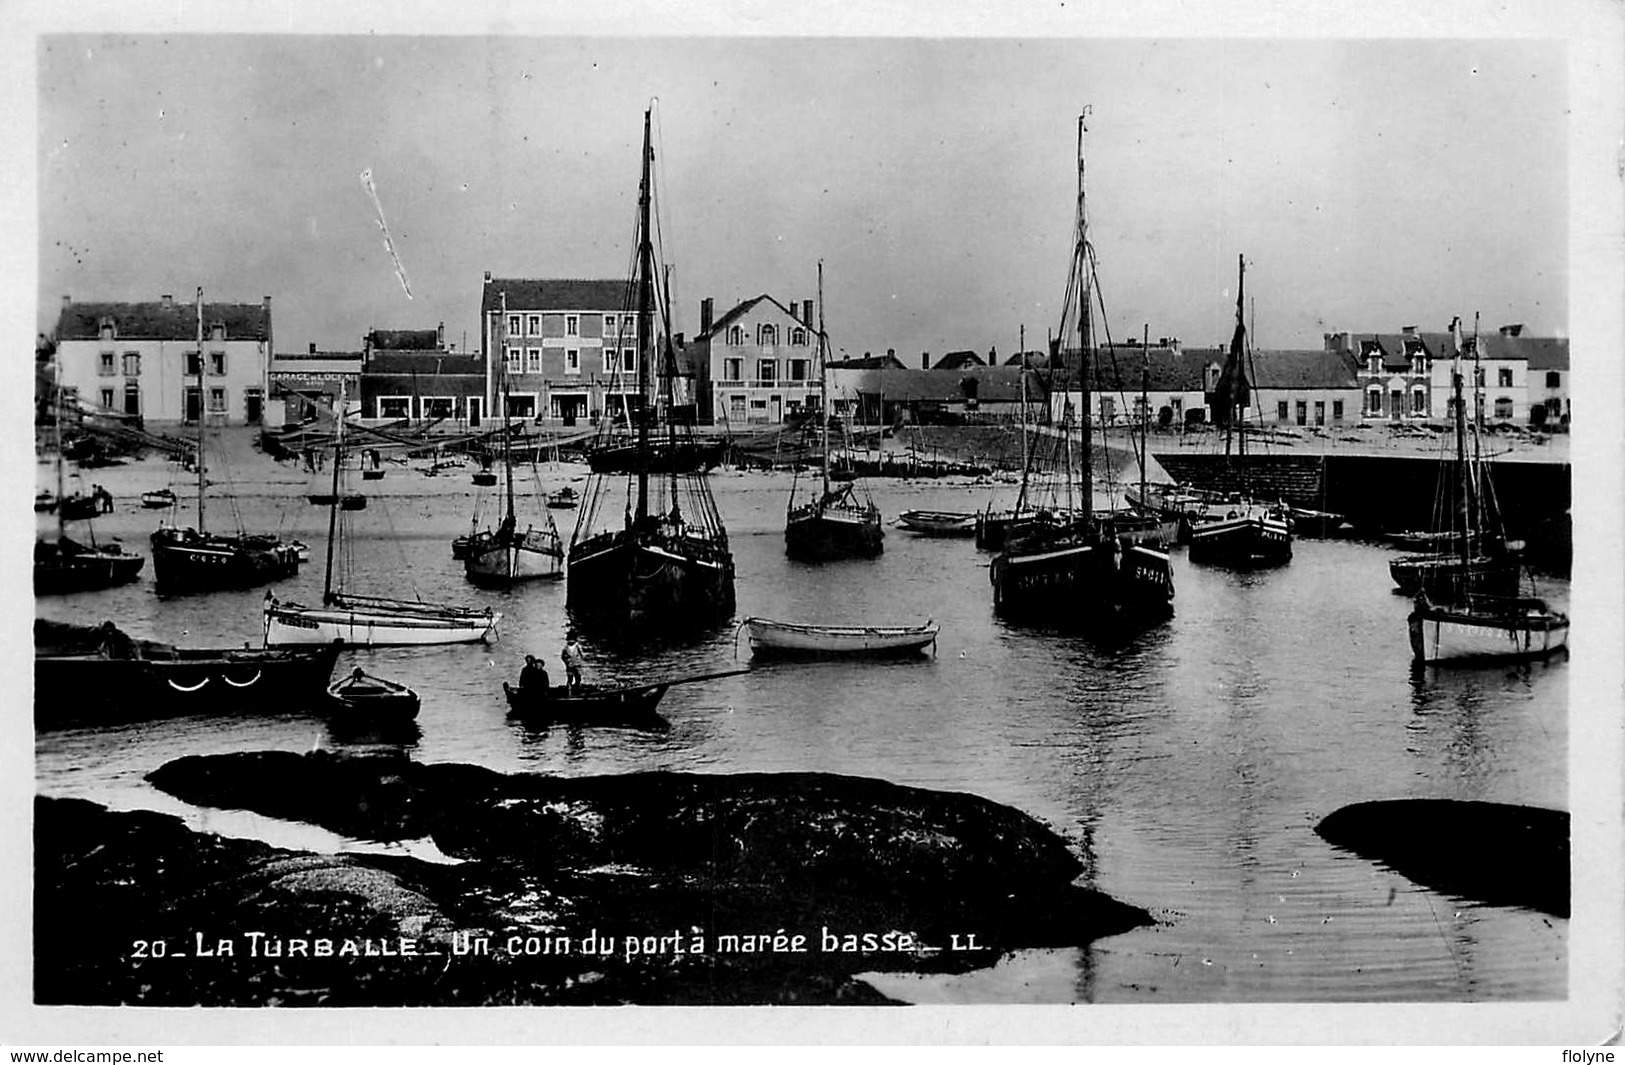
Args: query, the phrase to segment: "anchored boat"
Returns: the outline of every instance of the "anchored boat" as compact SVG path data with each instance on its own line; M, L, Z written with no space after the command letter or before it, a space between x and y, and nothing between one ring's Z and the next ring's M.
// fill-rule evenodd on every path
M740 623L754 655L789 657L864 657L913 654L934 646L941 628L933 621L911 626L854 626L824 625L781 621L752 617Z

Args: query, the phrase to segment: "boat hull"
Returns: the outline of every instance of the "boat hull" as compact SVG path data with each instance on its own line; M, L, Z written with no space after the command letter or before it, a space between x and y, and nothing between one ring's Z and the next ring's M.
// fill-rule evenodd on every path
M880 524L878 512L851 514L824 511L800 514L792 512L787 520L785 532L786 554L793 559L812 562L830 561L845 558L874 558L884 552L884 532Z
M200 535L188 530L159 529L151 538L154 579L160 594L208 591L255 587L297 575L300 560L296 550L269 537L233 537Z
M1006 619L1064 625L1090 625L1125 620L1155 621L1171 615L1174 590L1169 555L1145 546L1122 548L1118 559L1110 549L1098 544L1036 544L997 554L989 568L996 612Z
M567 581L567 607L578 622L605 632L657 629L680 631L710 625L730 617L734 608L734 564L725 544L623 531L597 536L576 545L569 554Z
M265 646L272 647L338 643L354 646L410 646L486 642L493 637L502 614L489 610L481 612L451 608L441 609L406 603L365 605L361 604L309 607L294 603L283 603L268 595L263 620Z
M1290 561L1292 554L1292 541L1290 528L1284 520L1242 514L1202 522L1192 527L1189 538L1188 558L1193 562L1250 567L1277 565Z
M1413 598L1424 593L1435 605L1465 602L1469 593L1505 597L1515 596L1519 590L1521 567L1517 556L1471 558L1464 563L1457 555L1423 555L1398 558L1390 562L1390 574L1399 592Z
M969 513L946 512L908 511L898 515L898 524L907 531L928 537L967 537L976 535L978 515Z
M1567 616L1540 609L1517 612L1486 612L1444 608L1420 603L1409 617L1409 635L1414 660L1421 663L1465 663L1539 659L1549 656L1566 647L1569 624Z
M742 624L754 657L881 657L917 654L934 645L940 628L932 622L922 626L823 626L778 622L749 617Z
M544 695L537 696L503 682L511 716L529 725L553 725L631 728L649 731L666 731L671 724L655 711L669 686L663 683L618 689L579 689L574 695L559 687L550 687Z
M558 580L563 578L562 552L554 538L533 531L516 537L496 536L475 537L470 543L463 558L466 578L479 587L505 587L515 583L537 580Z
M139 555L124 553L116 548L84 548L64 550L57 544L41 541L36 544L33 568L33 590L36 595L68 594L109 588L135 580L144 567L145 559Z
M100 646L37 648L35 664L35 722L41 728L98 723L118 723L189 714L229 714L265 710L284 712L318 708L322 703L340 649L336 645L293 649L177 649L145 644L137 657L120 657Z
M708 472L720 463L727 447L725 440L708 443L681 441L674 447L661 443L650 443L645 457L640 461L639 449L635 443L615 443L589 449L587 456L592 473L631 473L643 469L650 473L687 473Z

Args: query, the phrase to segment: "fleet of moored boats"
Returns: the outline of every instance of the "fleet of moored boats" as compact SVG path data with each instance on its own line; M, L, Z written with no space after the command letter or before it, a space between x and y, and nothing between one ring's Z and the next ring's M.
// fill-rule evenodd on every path
M645 112L637 259L628 299L637 319L637 395L650 396L649 367L660 367L653 405L630 408L625 437L605 427L585 490L534 496L549 509L578 509L567 548L550 516L520 531L506 427L502 435L505 509L498 525L459 537L451 545L470 583L490 588L562 578L573 623L608 641L713 628L734 612L734 560L706 475L711 455L675 413L669 295L657 284L653 250L650 115ZM1146 484L1143 438L1140 487L1125 491L1128 508L1094 510L1089 387L1093 380L1095 259L1088 237L1080 118L1076 228L1061 338L1050 341L1053 356L1074 336L1084 390L1077 429L1023 436L1023 468L1018 498L1008 510L904 512L898 526L926 537L974 536L978 547L995 553L989 568L994 611L1013 623L1153 626L1172 615L1175 590L1169 545L1184 540L1190 562L1243 567L1274 566L1290 561L1295 523L1314 529L1336 518L1234 493ZM130 637L109 623L93 630L36 622L36 689L90 691L119 705L81 708L113 718L143 706L181 713L213 706L227 693L237 707L319 691L337 721L411 721L420 705L410 688L360 672L330 681L340 647L480 642L492 639L502 615L494 609L357 593L338 570L349 494L342 489L346 421L342 391L335 422L325 575L321 603L307 605L264 594L262 649L185 650ZM1456 320L1455 455L1444 459L1433 551L1393 561L1393 580L1416 603L1407 624L1414 659L1425 663L1543 657L1566 646L1568 618L1521 591L1517 548L1502 536L1487 470L1468 446L1460 359L1467 348ZM198 418L196 526L181 528L166 519L150 538L160 595L261 587L297 573L304 546L269 535L210 533L205 524L205 430ZM874 558L885 550L881 515L859 478L831 479L828 417L819 417L819 477L804 491L798 471L785 512L785 553L805 562ZM818 625L751 617L740 624L755 657L917 654L936 645L937 625ZM57 513L57 536L36 542L33 584L38 595L97 590L134 580L145 562L139 554L66 536L66 522L90 518L65 505L59 444L57 494L36 498L36 511ZM651 727L666 688L717 674L619 687L561 687L538 692L503 684L511 712L531 720ZM1220 385L1233 428L1247 404L1247 342L1239 283L1235 332ZM172 489L144 494L142 506L179 508ZM367 449L360 464L365 479L383 477L377 450ZM820 263L820 366L826 356ZM1245 484L1245 443L1233 458Z

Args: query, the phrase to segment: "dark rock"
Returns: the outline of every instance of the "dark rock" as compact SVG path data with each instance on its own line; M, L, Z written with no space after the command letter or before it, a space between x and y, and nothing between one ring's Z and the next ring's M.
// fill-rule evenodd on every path
M1484 802L1429 799L1402 799L1359 803L1337 809L1318 824L1315 831L1328 842L1385 865L1428 888L1457 897L1497 905L1521 906L1563 918L1570 915L1570 818L1567 812L1524 806Z
M39 800L37 902L43 929L78 920L88 931L76 952L36 955L36 995L42 1003L374 1005L873 1002L881 999L855 975L867 971L948 972L989 966L1010 949L1077 946L1151 922L1146 912L1072 883L1083 867L1061 839L1027 815L980 798L825 774L698 775L658 773L576 779L503 775L475 767L267 752L178 759L150 775L154 783L187 801L307 820L354 836L387 840L430 837L460 865L386 856L296 854L253 843L193 834L172 817L112 813L68 800ZM270 958L245 956L245 936L257 930L267 938L415 939L429 958ZM130 959L132 940L163 938L190 945L198 932L238 942L231 959ZM616 944L608 954L583 950L593 933ZM485 939L490 954L458 954ZM978 950L947 949L973 935ZM555 937L569 937L568 950L552 951Z

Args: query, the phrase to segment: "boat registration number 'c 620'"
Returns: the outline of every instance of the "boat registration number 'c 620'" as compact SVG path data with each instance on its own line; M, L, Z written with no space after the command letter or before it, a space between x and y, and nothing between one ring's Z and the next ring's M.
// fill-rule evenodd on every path
M319 628L319 624L314 621L299 617L278 617L277 619L280 623L288 626L314 630Z

